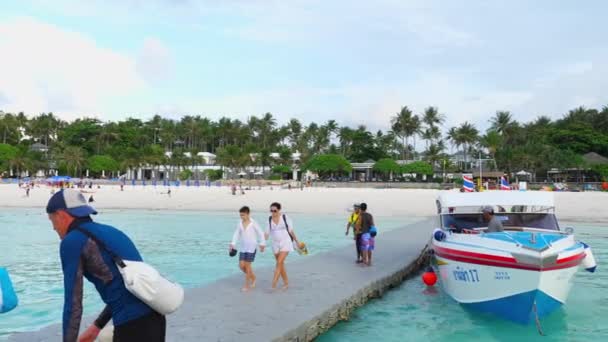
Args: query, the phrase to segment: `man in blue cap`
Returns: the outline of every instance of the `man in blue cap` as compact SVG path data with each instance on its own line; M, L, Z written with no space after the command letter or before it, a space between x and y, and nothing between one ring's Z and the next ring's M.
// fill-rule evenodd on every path
M81 342L94 341L102 328L112 319L114 326L114 341L165 341L166 318L157 313L127 290L120 273L110 254L93 240L99 241L108 249L125 260L142 261L140 254L131 240L121 231L113 227L93 222L90 215L98 214L96 210L89 206L83 194L73 189L65 189L56 193L50 198L46 210L54 228L61 240L60 254L64 278L65 295L63 317L63 342ZM82 314L83 277L94 284L106 306L94 323L78 338ZM90 238L80 230L88 231L95 239Z

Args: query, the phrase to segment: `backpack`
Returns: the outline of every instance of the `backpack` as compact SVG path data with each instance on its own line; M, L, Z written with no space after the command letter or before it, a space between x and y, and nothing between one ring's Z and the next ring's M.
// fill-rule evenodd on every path
M293 243L294 239L290 232L289 231L289 226L286 219L286 215L284 214L282 214L282 217L285 224L286 229L290 238ZM269 230L271 230L272 216L269 216L268 220L269 226Z

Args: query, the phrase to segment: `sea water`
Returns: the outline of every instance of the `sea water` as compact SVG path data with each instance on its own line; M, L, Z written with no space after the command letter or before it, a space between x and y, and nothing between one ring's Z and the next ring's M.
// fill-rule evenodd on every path
M482 314L466 310L442 291L439 284L432 288L427 288L418 276L406 281L399 287L387 293L380 299L374 300L354 312L349 321L339 323L315 341L321 342L356 341L447 341L451 342L470 341L515 341L519 342L536 341L608 341L608 271L608 227L562 223L562 227L573 226L578 239L590 245L599 267L594 274L581 270L575 275L573 286L566 305L541 321L541 329L546 336L540 336L535 324L525 325L516 324L487 314Z
M237 258L228 258L228 247L239 218L238 213L233 213L115 210L103 212L94 219L102 223L113 225L127 233L136 244L145 260L159 269L163 274L189 288L200 286L226 276L238 273ZM0 340L15 332L37 330L48 325L61 322L63 302L63 279L59 257L59 238L53 229L43 209L0 209L0 265L8 268L20 301L19 306L9 313L0 315ZM342 216L291 214L298 239L306 242L311 255L352 243L352 232L347 238L344 234L347 216L346 211ZM84 316L96 315L102 310L103 304L93 286L85 281ZM385 231L413 223L417 218L378 218L376 223ZM256 257L255 267L274 265L274 257L268 251ZM254 217L263 229L267 226L267 213L254 213ZM303 257L294 255L292 260Z

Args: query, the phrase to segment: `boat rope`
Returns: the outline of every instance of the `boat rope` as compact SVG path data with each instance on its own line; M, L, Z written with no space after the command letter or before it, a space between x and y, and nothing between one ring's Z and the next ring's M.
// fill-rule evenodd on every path
M538 315L536 302L534 302L533 307L534 312L535 316L535 320L536 326L538 332L541 336L545 336L545 334L543 332L542 328Z

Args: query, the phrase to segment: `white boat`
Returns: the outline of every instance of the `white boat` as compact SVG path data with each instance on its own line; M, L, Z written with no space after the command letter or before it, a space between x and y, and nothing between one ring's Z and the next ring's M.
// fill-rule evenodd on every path
M490 191L477 193L463 193L447 191L439 195L437 202L440 228L434 231L431 244L434 253L433 264L439 275L439 281L446 292L459 303L475 310L492 313L516 322L526 323L545 317L565 303L572 285L573 277L581 265L590 272L595 271L595 261L589 247L583 243L575 240L572 228L561 229L555 216L553 194L549 192ZM481 212L484 206L492 206L495 215L503 224L504 232L485 232L487 225Z

